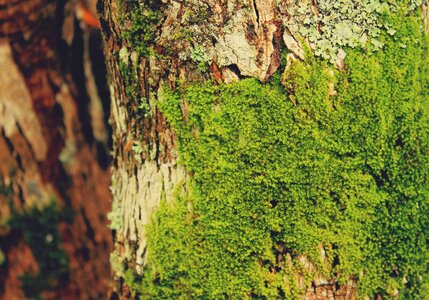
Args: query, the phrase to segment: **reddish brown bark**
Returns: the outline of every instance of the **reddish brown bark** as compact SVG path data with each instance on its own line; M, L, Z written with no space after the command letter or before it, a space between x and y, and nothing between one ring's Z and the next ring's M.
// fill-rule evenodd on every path
M109 255L111 248L110 231L107 227L106 215L110 208L110 176L106 162L98 159L104 155L103 142L96 139L90 120L96 118L103 120L103 115L91 115L89 111L91 96L86 90L82 55L83 33L75 18L75 6L66 1L37 0L31 1L0 0L0 83L1 89L0 106L0 248L6 259L0 266L0 299L25 299L21 277L26 274L33 276L39 271L39 263L34 255L34 249L27 245L22 231L10 227L8 221L15 214L21 214L33 207L39 207L42 212L47 202L54 200L59 208L59 212L70 210L74 211L72 220L60 220L58 226L62 241L59 248L67 254L69 264L69 274L65 280L54 280L48 289L41 295L47 299L87 299L104 298L107 292L110 278Z

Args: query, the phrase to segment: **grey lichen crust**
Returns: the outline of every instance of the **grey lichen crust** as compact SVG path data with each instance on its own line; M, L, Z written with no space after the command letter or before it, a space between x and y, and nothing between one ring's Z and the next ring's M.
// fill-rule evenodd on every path
M394 35L395 31L388 22L384 21L381 15L394 12L399 8L395 1L363 0L360 1L338 0L300 1L296 0L288 1L286 6L283 0L277 0L277 5L292 17L284 18L285 22L285 26L295 38L307 41L315 52L315 55L320 56L334 63L343 50L347 46L353 48L359 47L371 49L371 51L375 51L380 50L383 46L383 42L378 39L381 31L385 30L389 35ZM409 10L414 9L422 4L423 0L409 0Z

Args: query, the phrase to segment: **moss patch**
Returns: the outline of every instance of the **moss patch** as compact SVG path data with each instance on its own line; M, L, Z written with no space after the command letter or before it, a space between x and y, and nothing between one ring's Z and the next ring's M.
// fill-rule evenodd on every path
M120 22L123 28L122 37L125 43L132 48L133 51L136 51L139 56L149 56L153 51L150 46L154 43L154 33L159 22L160 16L157 5L151 4L152 1L123 0L117 2L121 10L120 13Z
M386 296L398 289L404 299L415 299L427 283L423 276L428 273L429 207L429 94L427 42L419 17L402 12L386 17L395 34L381 33L379 37L385 48L370 55L358 49L347 49L346 70L339 72L331 69L327 62L311 57L293 64L285 76L285 89L278 79L265 85L252 78L228 85L205 83L182 84L178 91L164 93L164 99L158 105L174 128L178 136L180 158L192 174L192 181L188 183L189 196L178 194L174 206L162 203L148 229L148 264L142 278L127 273L127 283L144 299L216 299L296 297L300 290L293 274L301 273L309 283L315 274L305 268L298 258L304 253L326 277L338 279L343 284L351 275L358 279L359 296L381 294ZM327 253L324 259L320 254L320 247Z
M293 12L288 22L288 27L295 36L301 36L313 44L316 55L335 62L338 51L346 46L354 48L358 47L372 51L376 51L381 49L385 43L379 38L385 33L395 36L396 30L389 20L389 14L396 13L402 9L414 10L422 4L423 0L390 1L368 0L357 1L341 0L319 0L315 8L313 2L309 1L305 3L300 2L292 3L288 10Z
M63 221L70 222L73 217L68 211L60 212L57 208L56 203L53 201L42 209L35 207L30 208L22 213L19 213L12 208L13 215L8 223L12 230L22 233L24 241L31 249L34 256L38 264L39 271L36 275L26 274L21 277L22 287L27 297L34 298L38 298L43 291L53 289L62 283L68 280L69 272L69 262L66 254L61 246L62 239L58 229L58 224Z

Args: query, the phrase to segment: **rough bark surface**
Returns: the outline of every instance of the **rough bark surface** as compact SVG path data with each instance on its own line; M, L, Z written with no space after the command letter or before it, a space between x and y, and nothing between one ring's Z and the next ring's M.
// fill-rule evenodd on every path
M115 251L111 257L112 266L123 265L137 273L142 274L147 255L145 225L149 223L164 194L168 202L173 201L173 191L179 187L184 191L187 174L183 166L177 163L177 141L173 131L167 126L163 116L153 103L162 98L162 87L176 88L178 80L185 82L212 79L218 82L230 83L246 77L254 77L267 82L280 65L280 50L285 44L295 58L303 58L303 50L286 25L297 7L292 5L292 11L287 10L287 2L271 1L145 1L146 9L158 12L159 25L149 25L153 35L145 46L153 46L157 55L140 55L133 43L124 37L127 31L132 30L133 17L128 17L136 7L129 2L104 0L99 3L100 22L104 37L112 102L111 124L113 128L114 156L112 189L113 193L113 210L110 217L115 234ZM312 286L302 295L303 299L356 299L356 286L353 278L345 285L339 286L336 281L321 277L313 279ZM131 297L130 289L119 279L113 293L123 298ZM130 96L126 91L131 82L136 86L137 97ZM316 270L314 264L301 257L307 270ZM138 107L142 101L147 103L149 113L143 113ZM198 68L198 62L209 66L208 72L201 72ZM119 266L116 270L117 279L126 276ZM304 278L296 273L301 288L305 288ZM123 66L134 71L124 75ZM186 102L182 109L186 120ZM309 7L315 4L307 3ZM139 33L144 34L144 29Z
M84 39L88 39L89 32L81 29L76 18L76 2L40 0L32 1L6 1L0 1L0 137L0 247L3 258L0 267L0 299L23 299L41 296L46 299L91 299L102 298L107 293L110 275L108 257L111 250L111 236L106 224L106 215L110 208L108 160L101 158L106 156L107 131L104 126L103 113L99 96L94 100L95 91L89 88L91 74L83 68L90 63L83 53ZM25 277L33 280L40 279L44 287L39 289L37 281L26 290ZM61 253L65 253L65 258L61 260L62 266L49 266ZM58 252L50 253L50 245L58 244ZM50 215L44 216L51 204L56 208ZM24 228L24 220L20 218L32 221L28 228ZM57 279L55 275L60 267L64 267ZM10 224L11 219L18 220L17 224ZM39 217L31 219L32 213ZM49 221L42 224L44 218ZM43 231L47 236L40 236Z

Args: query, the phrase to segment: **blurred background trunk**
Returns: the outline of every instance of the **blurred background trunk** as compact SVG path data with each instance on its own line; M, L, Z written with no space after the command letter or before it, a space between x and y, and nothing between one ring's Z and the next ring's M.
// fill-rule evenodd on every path
M1 0L0 5L0 227L0 299L21 299L41 297L45 299L103 299L108 290L110 276L109 255L112 245L110 231L107 226L106 215L110 208L109 133L106 123L109 112L109 96L105 79L104 59L95 11L95 1L61 1L43 0L27 1Z
M391 159L381 152L371 152L379 142L406 139L400 121L387 138L371 140L368 146L352 143L376 134L365 124L360 124L360 115L369 120L385 119L387 113L371 102L403 109L396 103L425 103L427 69L419 67L427 60L421 11L427 31L427 2L417 14L410 13L418 4L402 1L397 5L377 2L341 2L334 10L327 1L230 0L226 1L102 0L98 6L105 49L112 104L111 122L113 135L112 211L109 215L114 236L114 250L110 258L116 281L111 299L141 298L278 299L356 299L359 279L368 287L360 297L381 299L385 297L398 298L398 286L404 291L423 281L421 275L413 283L397 268L393 241L391 225L399 231L407 225L387 220L395 220L391 199L406 199L397 209L404 212L418 200L400 193L396 187L386 192L386 170L360 163L344 168L349 158L342 150L349 149L348 139L359 151L353 154L365 161L372 155L380 161ZM416 97L402 94L401 84L409 86L407 74L397 80L396 75L408 73L419 78L415 83ZM338 149L323 152L330 137L336 141L335 132L339 134ZM397 93L397 98L380 96L375 87L383 81L388 94ZM336 170L331 163L316 165L327 157L340 165ZM384 24L385 11L393 11L391 23ZM405 42L412 33L422 46ZM407 263L417 260L411 255L403 261L403 270L408 270ZM401 168L411 173L415 168L406 162ZM272 110L276 97L284 97L278 107ZM397 61L401 61L408 71L397 70ZM422 222L410 239L421 235ZM336 196L338 191L344 194L345 205ZM345 64L346 51L351 54L350 65ZM339 122L336 117L343 112L350 112ZM376 39L380 34L386 41L386 45ZM397 166L394 158L385 165ZM392 120L402 119L390 111ZM323 147L312 144L318 138ZM424 169L424 156L418 166ZM397 186L404 184L398 176ZM392 58L392 52L402 54ZM353 132L343 128L358 128Z

